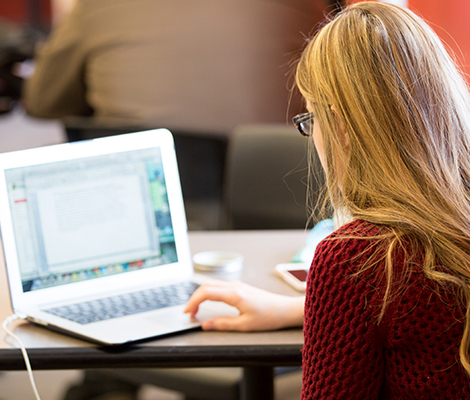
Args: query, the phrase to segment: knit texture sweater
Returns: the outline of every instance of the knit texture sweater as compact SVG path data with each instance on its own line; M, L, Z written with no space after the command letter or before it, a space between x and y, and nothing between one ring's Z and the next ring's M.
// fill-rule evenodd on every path
M452 293L423 275L419 254L410 260L410 249L402 248L393 254L394 269L391 301L387 305L383 319L378 323L378 317L382 308L386 282L385 271L385 261L381 259L379 239L370 238L386 229L363 221L355 221L342 227L318 245L310 271L306 294L304 333L302 399L361 399L437 399L441 400L470 399L470 381L459 361L458 348L462 337L464 313ZM371 257L379 262L364 272L354 275Z

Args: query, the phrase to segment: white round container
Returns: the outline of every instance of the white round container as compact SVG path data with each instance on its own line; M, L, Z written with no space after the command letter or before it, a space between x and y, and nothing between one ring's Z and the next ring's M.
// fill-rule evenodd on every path
M193 263L196 270L204 272L235 272L242 269L244 257L240 254L235 252L219 251L206 251L204 252L198 253L193 256Z

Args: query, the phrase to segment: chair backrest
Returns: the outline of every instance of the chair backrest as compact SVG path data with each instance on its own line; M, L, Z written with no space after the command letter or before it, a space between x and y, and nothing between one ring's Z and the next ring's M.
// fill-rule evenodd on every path
M226 165L224 197L224 207L228 229L300 229L313 225L309 221L306 201L308 176L307 149L308 144L307 139L301 136L294 127L283 125L245 125L236 128L230 140ZM322 185L321 181L314 180L308 184ZM313 193L319 191L314 186Z
M67 137L67 141L71 142L83 140L88 140L103 137L140 131L152 128L153 127L146 127L130 125L110 124L97 122L93 117L70 116L62 119Z

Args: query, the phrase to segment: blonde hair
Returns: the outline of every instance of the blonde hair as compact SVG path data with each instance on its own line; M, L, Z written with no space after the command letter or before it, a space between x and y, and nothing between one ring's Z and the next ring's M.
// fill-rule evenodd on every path
M413 252L423 254L422 269L426 277L448 288L466 308L466 320L460 350L460 361L470 375L469 347L470 343L470 98L465 81L442 43L430 27L411 11L385 3L365 2L349 6L322 28L306 47L297 68L296 83L303 96L312 106L323 136L328 196L334 208L353 219L360 219L388 227L381 243L386 244L385 266L388 281L381 317L391 297L393 265L393 252L405 239L411 244ZM344 128L349 138L349 146L345 147L337 132Z

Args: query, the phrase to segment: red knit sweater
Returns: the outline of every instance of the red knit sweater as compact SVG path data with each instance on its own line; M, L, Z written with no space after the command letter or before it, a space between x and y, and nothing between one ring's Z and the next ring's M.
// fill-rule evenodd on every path
M354 221L338 230L320 244L317 248L311 269L306 294L304 334L302 399L394 399L470 399L470 380L459 363L458 348L463 332L463 313L452 296L441 289L438 295L439 286L425 277L420 270L419 259L405 265L404 252L394 255L394 296L387 308L383 319L378 325L377 318L383 303L384 287L386 280L384 276L384 261L358 276L352 276L375 252L370 246L376 239L345 238L336 240L330 238L352 234L361 237L371 236L380 232L380 227L361 221ZM402 279L405 267L411 271L409 279Z

